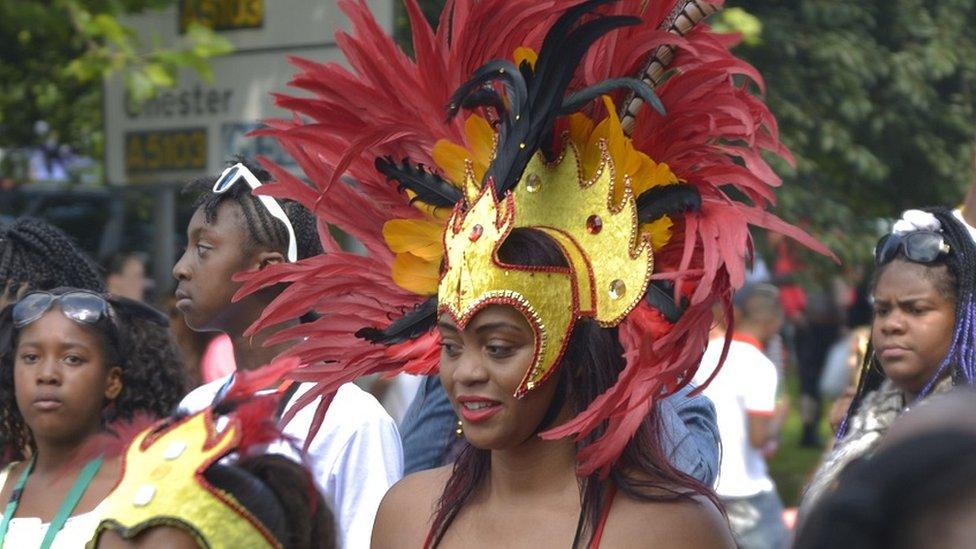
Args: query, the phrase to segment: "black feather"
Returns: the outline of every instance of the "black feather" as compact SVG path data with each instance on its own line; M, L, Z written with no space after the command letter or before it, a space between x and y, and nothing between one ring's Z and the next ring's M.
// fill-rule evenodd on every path
M535 69L537 73L546 71L548 62L559 62L559 57L542 57L542 51L551 52L560 50L572 28L578 24L581 17L603 4L608 4L617 0L590 0L578 4L570 8L560 16L550 28L541 46Z
M425 169L422 163L414 167L406 157L400 165L391 157L376 157L375 162L375 168L390 180L396 180L398 184L398 191L410 190L416 195L411 201L420 201L436 207L452 207L464 197L462 191L439 176Z
M552 133L557 116L564 113L562 109L564 96L578 65L589 48L596 40L616 28L639 23L639 18L618 16L602 16L577 26L579 17L607 0L599 0L585 3L570 10L557 22L547 35L537 61L535 71L529 83L527 105L520 109L520 116L515 118L510 128L504 128L500 131L495 160L486 172L485 181L494 180L497 196L502 196L517 184L525 167L536 152L552 141ZM576 13L576 20L563 20L571 13Z
M677 214L689 212L699 212L701 207L701 197L698 191L694 186L686 184L672 184L653 187L639 196L636 201L640 223L651 222L665 215Z
M665 281L653 281L649 284L645 295L645 299L649 305L661 313L668 322L672 324L676 323L684 311L684 307L676 304L673 298L673 284Z
M582 106L596 98L613 90L624 88L628 89L658 111L662 115L666 114L663 104L648 84L636 78L618 78L607 80L574 93L564 99L560 112L562 114L568 114L578 111Z
M416 338L429 332L436 325L437 317L437 296L430 298L409 312L394 320L383 330L372 327L366 327L359 330L354 334L358 338L363 339L375 344L392 345Z
M508 115L517 117L526 103L526 98L528 93L526 83L519 69L511 62L500 60L496 60L487 63L481 67L464 83L450 97L447 110L448 120L452 119L464 104L467 97L495 81L501 81L505 86L511 105L512 110Z
M501 96L491 87L485 86L475 91L468 95L461 105L462 108L470 110L482 107L490 108L494 110L498 119L500 120L505 118L507 114L505 103Z

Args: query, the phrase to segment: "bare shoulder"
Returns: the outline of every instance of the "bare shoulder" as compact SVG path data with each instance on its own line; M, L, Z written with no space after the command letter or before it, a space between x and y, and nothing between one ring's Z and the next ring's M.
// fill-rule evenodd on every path
M704 549L709 548L735 548L727 520L713 503L705 497L697 496L692 499L670 502L652 502L636 500L619 492L614 501L601 545L605 547L633 547L666 546L672 548Z
M423 546L436 504L442 493L451 472L451 466L446 466L412 474L400 480L385 495L380 505L374 525L371 548L400 547L418 547Z

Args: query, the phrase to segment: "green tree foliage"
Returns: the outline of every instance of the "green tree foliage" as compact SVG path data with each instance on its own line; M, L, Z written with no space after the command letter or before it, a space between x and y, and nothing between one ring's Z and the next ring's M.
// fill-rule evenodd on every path
M870 253L870 242L877 237L876 219L896 217L902 209L934 204L957 205L974 176L972 162L976 133L976 0L868 0L853 2L842 0L734 0L735 4L763 22L760 41L741 45L737 52L757 66L767 80L769 105L778 118L784 140L796 157L797 169L785 171L787 184L780 196L785 217L803 223L848 260Z
M0 5L0 148L36 145L41 138L34 131L36 121L44 121L51 127L52 137L81 153L101 159L102 139L102 80L111 73L121 73L132 96L139 101L151 97L158 88L173 86L180 67L190 67L206 78L210 75L207 59L231 51L231 44L201 26L189 28L181 44L171 47L144 43L149 37L137 37L119 18L124 15L171 5L176 0L1 0Z

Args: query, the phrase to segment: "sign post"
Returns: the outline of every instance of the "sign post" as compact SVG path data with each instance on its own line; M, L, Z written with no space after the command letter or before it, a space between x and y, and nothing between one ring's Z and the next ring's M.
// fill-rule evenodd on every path
M169 187L160 194L155 213L153 274L162 293L173 287L170 272L175 254L175 187L189 180L218 174L232 157L266 155L287 168L295 163L269 138L245 138L263 119L290 116L273 105L272 92L284 92L296 69L286 60L291 55L322 62L343 60L333 38L336 30L348 24L333 0L179 0L178 5L128 18L127 23L141 36L173 45L193 21L213 28L235 45L234 53L211 60L214 82L205 82L188 69L180 75L176 87L159 92L155 98L136 106L130 101L121 78L110 79L105 84L105 161L107 182L112 185L148 185ZM377 18L389 31L393 24L393 2L389 0L367 0Z

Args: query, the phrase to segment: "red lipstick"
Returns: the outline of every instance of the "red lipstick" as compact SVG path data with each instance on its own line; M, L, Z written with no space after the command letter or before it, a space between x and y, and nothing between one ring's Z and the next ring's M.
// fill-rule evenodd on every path
M459 412L463 419L472 423L476 423L484 421L491 417L501 410L501 402L482 397L470 396L461 396L457 398L459 405Z

